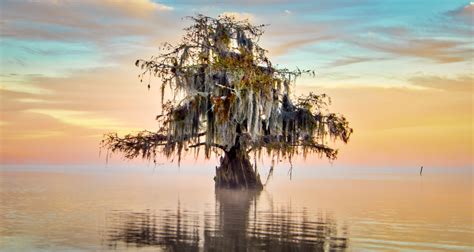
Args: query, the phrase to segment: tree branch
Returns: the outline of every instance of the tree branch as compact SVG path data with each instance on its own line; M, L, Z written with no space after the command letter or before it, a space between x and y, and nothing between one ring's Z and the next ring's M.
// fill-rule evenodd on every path
M200 143L194 144L193 145L189 145L188 148L197 148L201 146L206 145L205 141ZM226 148L223 146L218 144L212 143L211 142L210 146L218 148L224 151L226 151Z

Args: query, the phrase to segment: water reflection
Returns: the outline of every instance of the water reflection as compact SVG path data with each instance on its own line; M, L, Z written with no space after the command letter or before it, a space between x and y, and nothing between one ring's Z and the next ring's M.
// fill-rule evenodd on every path
M198 251L203 249L207 251L254 251L258 250L271 251L343 251L348 247L347 228L338 226L335 220L330 216L322 214L311 216L304 210L292 210L290 206L276 207L272 204L264 206L257 204L262 193L250 191L215 190L215 208L201 212L185 209L178 203L176 209L170 210L156 210L130 211L122 210L112 211L107 214L106 229L104 240L106 245L110 248L131 247L148 247L157 248L168 251Z

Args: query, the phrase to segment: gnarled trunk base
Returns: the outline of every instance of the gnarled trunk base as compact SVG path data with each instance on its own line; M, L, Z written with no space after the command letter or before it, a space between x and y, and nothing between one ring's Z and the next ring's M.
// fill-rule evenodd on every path
M254 189L259 190L263 189L259 174L256 171L252 166L248 154L244 151L236 148L232 148L228 153L227 151L222 159L221 157L221 163L219 167L216 167L215 186L218 188L247 189Z

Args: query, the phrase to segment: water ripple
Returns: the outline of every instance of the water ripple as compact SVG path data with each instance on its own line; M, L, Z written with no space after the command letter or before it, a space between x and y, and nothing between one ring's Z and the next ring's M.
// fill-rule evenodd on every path
M207 251L337 251L343 251L348 247L347 228L342 228L343 232L338 234L338 225L333 218L320 214L316 215L316 220L310 220L312 216L305 211L300 212L287 209L278 209L263 211L254 208L254 204L258 197L258 193L242 191L216 190L217 206L214 213L208 211L203 213L180 208L161 211L147 209L139 212L123 210L110 211L108 215L104 243L109 248L117 248L134 246L139 247L151 246L157 249L169 251L199 251L203 249Z

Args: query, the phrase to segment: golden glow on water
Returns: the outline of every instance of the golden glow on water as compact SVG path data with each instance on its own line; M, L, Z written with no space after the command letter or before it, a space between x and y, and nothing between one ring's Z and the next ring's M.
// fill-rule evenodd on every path
M389 177L374 179L367 178L353 179L334 178L330 179L274 178L263 192L259 193L214 190L211 178L202 176L133 174L26 172L5 172L0 172L0 245L8 250L32 250L36 249L59 250L79 249L94 250L127 248L150 250L160 249L193 250L197 248L244 251L246 247L254 249L287 250L292 249L333 250L423 250L468 251L473 248L472 201L472 184L470 176L448 175L436 175Z

